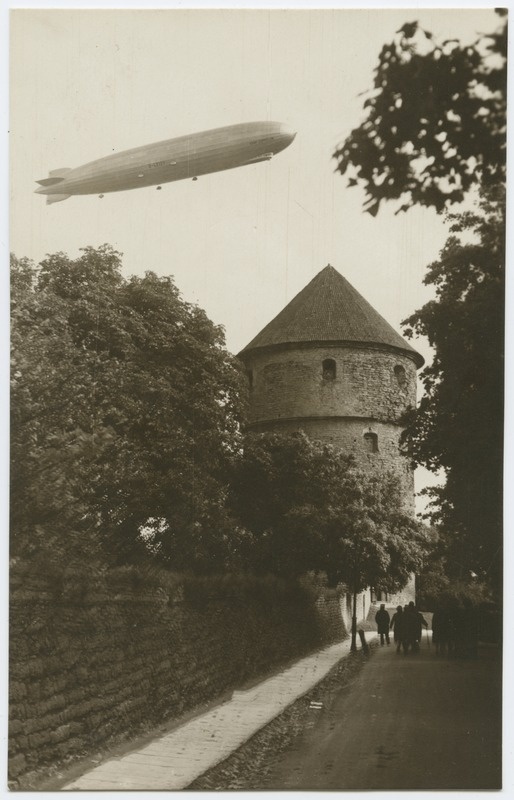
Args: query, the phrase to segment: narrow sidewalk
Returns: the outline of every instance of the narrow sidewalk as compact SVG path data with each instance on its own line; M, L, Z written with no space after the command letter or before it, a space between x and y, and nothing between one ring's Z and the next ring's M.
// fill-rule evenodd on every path
M285 670L246 691L235 691L231 699L139 749L117 758L110 759L62 787L62 790L96 790L101 791L124 790L183 790L198 777L226 758L263 727L284 711L287 706L306 693L326 676L331 669L350 652L351 639L347 639L323 649L299 661ZM376 634L370 630L365 637L370 641Z

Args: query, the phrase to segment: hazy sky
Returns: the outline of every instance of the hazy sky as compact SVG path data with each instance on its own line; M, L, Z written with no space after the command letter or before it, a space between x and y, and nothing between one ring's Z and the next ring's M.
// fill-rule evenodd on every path
M232 10L15 10L11 12L11 108L10 123L11 207L10 250L39 261L47 252L64 251L75 258L80 247L108 242L122 252L126 275L148 271L173 275L184 299L198 303L216 323L224 324L228 348L237 353L327 262L337 268L395 328L430 296L422 281L427 264L436 257L448 234L443 220L433 212L418 208L397 216L386 206L375 219L362 212L362 194L334 172L333 150L362 119L362 99L359 94L370 88L379 50L403 23L415 19L438 36L473 41L479 32L493 30L498 20L491 9ZM258 119L285 122L298 132L294 144L268 162L186 181L105 196L74 197L49 207L35 192L36 182L58 167L74 167L116 151L214 127ZM428 358L426 343L414 342L414 346Z

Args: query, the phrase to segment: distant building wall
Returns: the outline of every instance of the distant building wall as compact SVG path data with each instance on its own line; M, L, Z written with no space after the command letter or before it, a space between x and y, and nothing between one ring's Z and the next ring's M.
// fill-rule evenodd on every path
M387 593L383 592L376 596L372 596L373 603L377 604L384 603L389 606L406 605L411 601L415 602L416 599L415 594L416 588L414 575L412 575L407 583L400 592L392 593Z
M358 626L363 621L367 619L369 612L372 607L373 603L371 590L368 588L356 595L356 613ZM341 615L348 631L351 631L353 608L353 594L347 593L341 597L340 603Z

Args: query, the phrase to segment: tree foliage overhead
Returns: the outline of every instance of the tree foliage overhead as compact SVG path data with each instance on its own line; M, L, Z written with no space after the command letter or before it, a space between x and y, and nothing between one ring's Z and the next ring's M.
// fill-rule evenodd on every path
M443 527L447 550L444 562L449 575L468 580L474 574L497 593L501 586L503 389L505 227L507 31L506 19L502 19L496 32L481 35L473 45L462 45L456 40L439 43L415 22L406 23L381 51L372 90L364 104L364 120L337 150L338 170L349 177L349 185L361 185L367 194L364 209L375 217L383 200L397 201L398 211L419 205L447 211L454 204L478 196L474 211L451 217L451 234L437 261L428 267L425 283L435 288L435 298L405 321L407 335L426 335L435 352L434 361L421 372L425 394L416 413L410 419L407 433L414 462L446 473L446 485L430 490L432 519ZM500 17L506 17L506 10L497 10Z
M242 552L249 553L255 570L264 572L270 570L279 575L296 576L311 570L326 573L331 584L342 582L357 592L370 585L393 591L404 586L410 574L418 568L426 552L427 541L423 529L404 508L401 482L395 474L378 471L370 474L357 468L349 458L335 448L308 439L305 435L250 434L245 437L240 456L233 464L232 506L245 531L241 540Z
M409 22L398 31L393 41L382 48L375 74L373 89L364 103L365 120L353 130L334 154L339 173L349 175L349 185L361 185L366 193L365 210L375 216L382 200L400 200L400 211L416 204L435 207L440 212L450 203L461 202L472 185L493 186L505 180L506 139L507 28L506 21L497 32L482 36L472 45L463 46L456 40L438 42L415 22Z
M225 349L222 329L212 324L201 309L183 301L171 278L148 272L142 277L122 278L120 254L107 245L96 249L89 247L74 261L61 252L48 257L37 267L24 259L12 258L12 404L11 441L12 470L11 499L13 556L41 550L76 553L108 552L113 559L134 557L146 547L140 533L143 526L151 540L153 527L160 532L156 545L165 559L170 538L180 535L194 551L197 563L223 560L221 510L228 462L237 446L244 405L242 373L234 358ZM213 542L212 529L220 531L218 540Z
M428 267L425 283L435 287L435 298L413 314L405 323L407 335L425 335L435 351L433 362L421 372L425 393L407 431L414 460L432 470L443 468L446 474L446 486L430 490L436 502L434 518L450 532L447 564L452 573L464 576L472 571L481 577L493 577L497 586L501 570L503 414L504 365L503 361L505 230L504 207L499 189L492 198L483 199L480 210L452 216L452 233L438 259Z

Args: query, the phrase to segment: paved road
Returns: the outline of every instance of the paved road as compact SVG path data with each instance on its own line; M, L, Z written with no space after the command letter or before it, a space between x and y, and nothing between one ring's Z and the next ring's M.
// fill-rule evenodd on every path
M422 651L416 655L397 655L394 646L379 648L362 670L350 690L336 693L327 710L321 713L317 724L305 733L299 742L279 759L261 789L300 790L490 790L501 788L501 662L498 649L482 649L478 661L458 661L437 657L424 638Z

